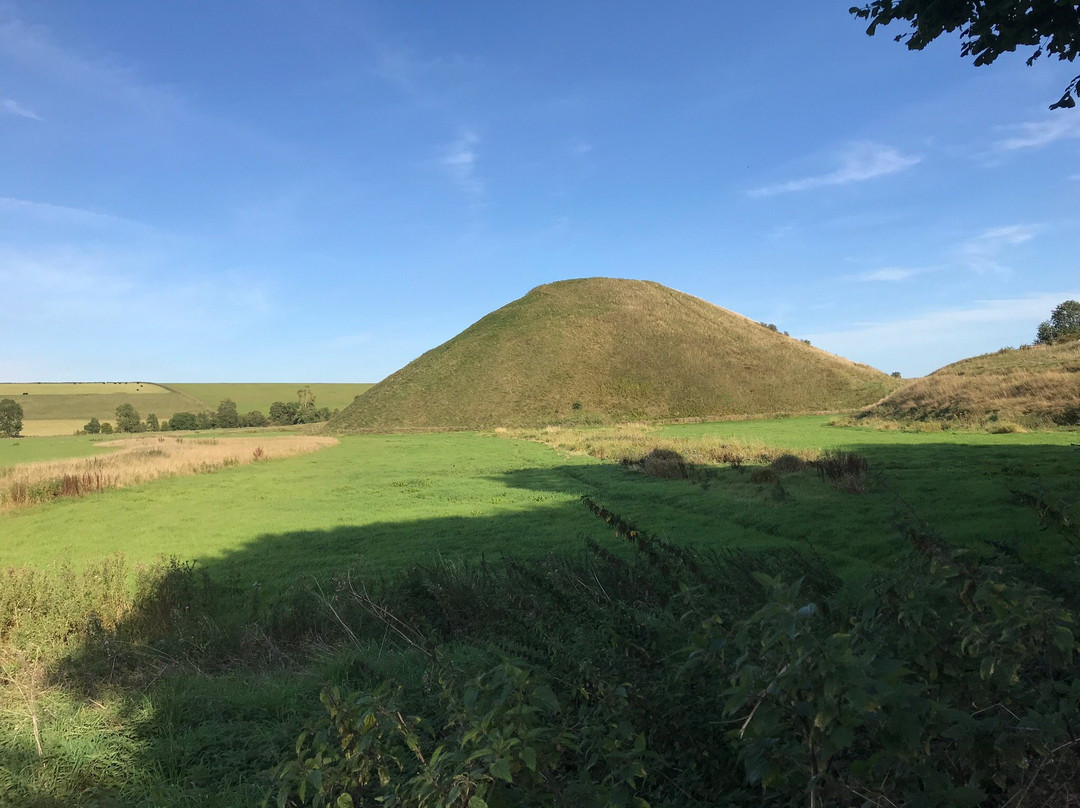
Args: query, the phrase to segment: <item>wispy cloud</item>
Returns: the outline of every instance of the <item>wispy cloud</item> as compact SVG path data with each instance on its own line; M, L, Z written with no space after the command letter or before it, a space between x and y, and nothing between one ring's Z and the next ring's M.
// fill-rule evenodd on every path
M25 107L15 100L8 98L0 99L0 112L21 117L40 122L44 122L43 118L33 111Z
M763 197L833 186L840 186L869 180L901 172L921 162L922 156L903 154L893 147L871 142L856 142L849 145L838 157L838 167L829 173L787 181L750 190L747 194L753 197Z
M477 168L479 137L475 132L469 129L463 129L455 140L444 148L438 162L463 192L473 197L482 196L484 188L482 180L477 176Z
M1080 137L1080 120L1070 115L1055 115L1042 121L1021 123L1008 128L1013 134L994 143L994 149L1001 151L1010 151L1024 149L1042 148L1062 139Z
M1011 341L1015 344L1033 341L1036 327L1062 299L1076 298L1080 293L1075 290L1006 299L976 300L958 308L932 311L889 320L852 324L850 328L807 334L813 343L835 353L869 363L886 371L900 369L907 376L922 375L961 358L994 350Z
M8 197L0 197L0 215L28 217L49 223L82 226L119 226L146 228L144 224L130 219L96 211L81 208Z
M136 66L123 63L114 56L86 55L57 43L47 26L29 25L17 19L0 23L0 52L5 62L26 74L64 88L81 102L92 100L101 107L111 107L133 112L152 120L162 122L191 117L195 114L185 100L170 87L146 81Z
M930 270L926 268L887 267L848 276L848 279L866 282L900 282Z
M1041 228L1041 225L1023 224L990 228L962 243L958 249L960 260L969 268L981 274L988 273L1004 274L1011 272L1011 268L1002 262L1002 254L1008 247L1022 244L1034 238Z

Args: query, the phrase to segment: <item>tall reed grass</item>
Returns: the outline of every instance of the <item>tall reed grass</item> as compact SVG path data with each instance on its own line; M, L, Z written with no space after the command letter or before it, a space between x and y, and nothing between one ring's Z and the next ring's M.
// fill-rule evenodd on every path
M109 489L136 485L159 478L211 472L220 468L312 452L338 443L334 438L307 435L272 437L264 436L250 438L198 439L160 436L131 438L105 442L98 445L117 449L111 454L96 457L31 463L0 469L0 510L10 510L65 497L76 497Z

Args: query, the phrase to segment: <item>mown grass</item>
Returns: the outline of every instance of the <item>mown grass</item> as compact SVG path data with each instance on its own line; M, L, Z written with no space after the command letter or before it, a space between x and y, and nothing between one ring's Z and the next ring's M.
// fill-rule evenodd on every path
M56 436L8 439L0 440L0 469L8 468L19 464L68 458L87 457L101 454L108 450L98 448L99 442L109 439L98 436L92 436L67 434L63 436Z

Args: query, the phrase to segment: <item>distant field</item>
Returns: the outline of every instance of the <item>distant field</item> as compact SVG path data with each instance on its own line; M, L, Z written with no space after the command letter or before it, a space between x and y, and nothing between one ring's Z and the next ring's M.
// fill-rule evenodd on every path
M86 383L0 383L0 398L12 398L21 405L24 415L23 434L29 437L71 434L79 429L94 416L103 422L115 420L115 409L122 404L131 403L143 418L151 412L164 419L179 411L200 411L208 407L196 398L149 382L90 382Z
M222 399L229 398L235 402L240 413L257 410L267 414L270 406L275 401L292 402L297 400L297 391L305 386L310 387L315 397L316 406L340 410L352 403L356 397L374 385L369 383L319 383L309 384L297 383L196 383L168 384L164 386L205 402L207 407L215 409Z
M303 383L257 384L194 384L162 385L145 382L89 382L85 383L0 383L0 398L12 398L22 406L24 414L23 436L31 437L69 435L79 430L94 416L103 422L114 420L117 406L131 403L143 419L152 412L162 421L181 411L196 412L216 409L222 399L232 398L241 414L259 409L265 415L274 401L294 402ZM340 410L352 403L355 397L370 388L372 384L310 384L317 406Z

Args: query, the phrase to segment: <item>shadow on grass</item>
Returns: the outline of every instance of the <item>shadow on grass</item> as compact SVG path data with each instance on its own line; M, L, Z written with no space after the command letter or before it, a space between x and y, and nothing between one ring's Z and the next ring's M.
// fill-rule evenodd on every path
M365 578L376 592L380 580L432 561L464 562L541 556L551 552L584 553L590 540L617 554L629 551L578 499L586 495L647 531L680 544L750 550L787 548L812 553L848 576L866 575L895 559L903 543L897 525L920 520L950 542L978 547L989 540L1014 544L1026 559L1051 568L1069 555L1067 545L1052 533L1040 531L1037 515L1011 492L1043 489L1051 499L1077 501L1079 452L1073 447L927 444L912 446L851 446L871 462L866 494L840 492L809 469L755 482L753 469L716 468L697 480L659 480L610 464L515 469L489 477L510 488L565 497L559 503L540 498L526 510L512 508L476 516L453 516L263 535L225 556L165 566L154 579L145 581L132 609L114 626L90 615L85 625L67 627L70 649L49 672L52 687L64 696L39 712L45 757L39 759L27 720L0 748L0 797L26 805L211 805L258 804L267 785L267 772L293 744L298 729L318 706L316 695L323 680L347 678L365 665L349 655L378 653L378 645L357 645L354 634L370 615L334 613L335 575ZM432 614L442 611L452 635L454 617L432 592ZM33 714L34 703L29 696L10 710Z

